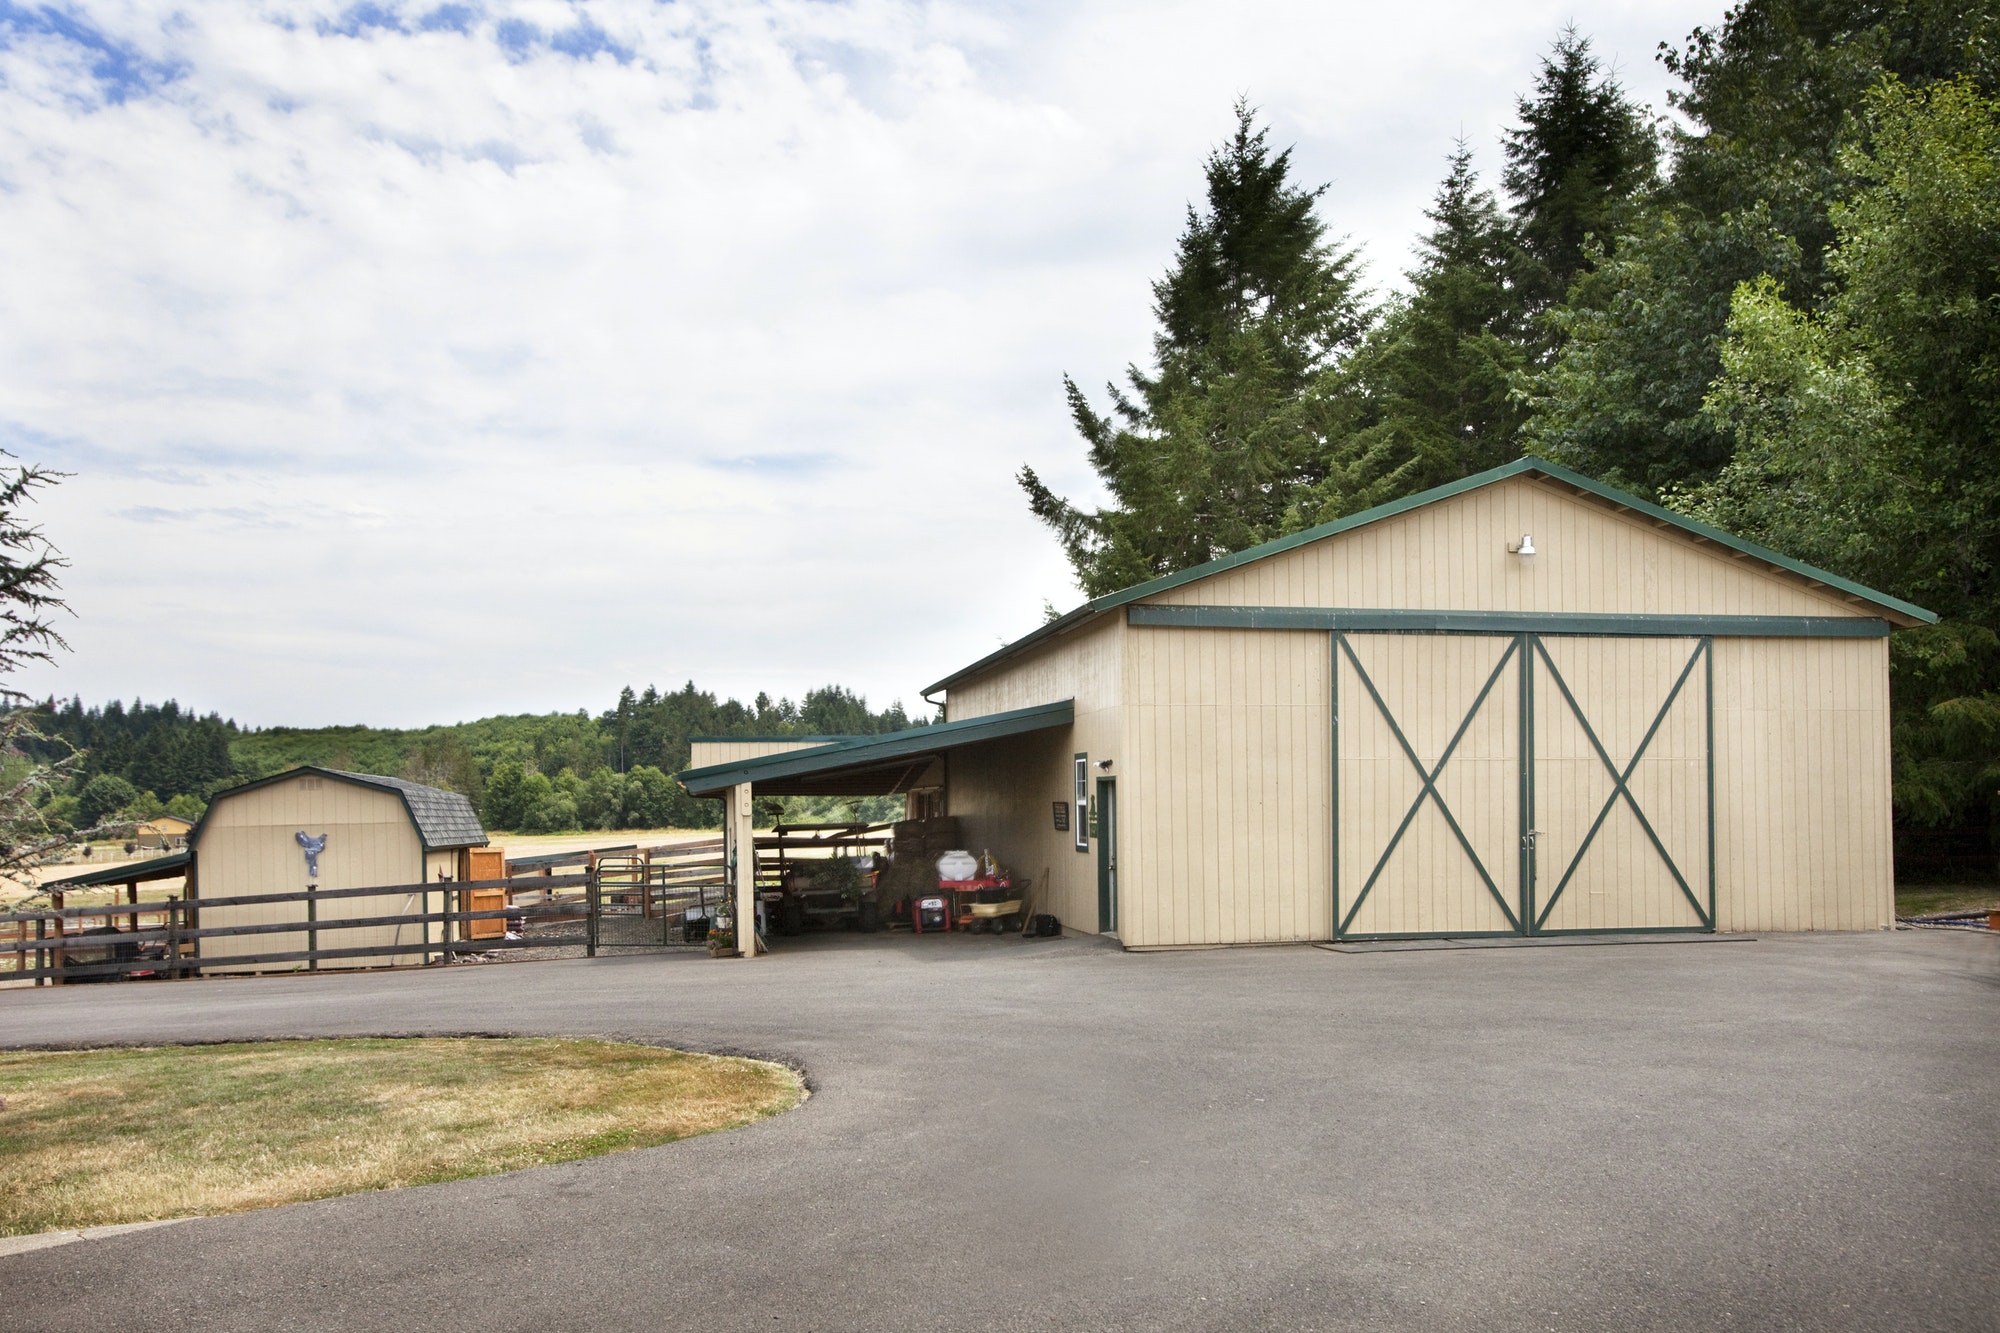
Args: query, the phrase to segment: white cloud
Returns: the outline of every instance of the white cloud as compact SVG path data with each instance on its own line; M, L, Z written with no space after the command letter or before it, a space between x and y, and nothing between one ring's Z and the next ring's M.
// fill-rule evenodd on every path
M180 7L135 1L0 13L0 223L13 255L0 281L0 444L73 473L39 515L70 557L74 655L26 683L91 698L171 695L257 723L412 722L605 704L623 682L791 693L839 679L885 704L1034 625L1042 599L1074 600L1066 568L1010 480L1023 460L1073 492L1090 485L1060 400L1060 374L1100 383L1148 348L1148 295L1235 95L1251 95L1311 180L1330 180L1328 220L1366 246L1377 283L1393 281L1455 133L1490 147L1566 9L1533 5L1033 5L561 2ZM1664 87L1651 45L1720 15L1686 3L1600 5L1574 15L1645 97Z

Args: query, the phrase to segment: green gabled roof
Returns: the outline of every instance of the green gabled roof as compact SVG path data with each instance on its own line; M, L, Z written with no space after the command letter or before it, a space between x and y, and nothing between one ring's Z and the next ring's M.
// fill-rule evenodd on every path
M852 735L701 735L689 737L690 743L793 743L814 745L840 742L863 738Z
M694 794L710 794L743 782L802 776L905 758L951 747L1070 724L1074 713L1073 700L1063 701L953 722L940 723L872 736L858 737L815 747L687 770L676 776Z
M1658 520L1687 533L1738 551L1782 570L1855 596L1894 614L1921 623L1935 623L1938 617L1928 610L1786 556L1537 457L1528 457L1330 522L1105 595L1083 605L926 688L921 693L926 696L988 668L1053 635L1059 634L1103 613L1159 593L1521 475L1538 475L1580 489L1608 502Z
M63 889L125 884L131 882L148 882L184 875L192 854L184 850L169 855L142 861L117 864L56 880L47 881L40 887Z

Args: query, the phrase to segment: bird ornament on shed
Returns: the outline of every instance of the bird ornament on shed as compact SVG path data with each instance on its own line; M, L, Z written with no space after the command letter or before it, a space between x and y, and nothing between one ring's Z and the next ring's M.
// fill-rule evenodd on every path
M309 879L316 881L319 877L319 857L326 845L328 835L323 833L315 836L299 830L296 835L296 840L304 851Z

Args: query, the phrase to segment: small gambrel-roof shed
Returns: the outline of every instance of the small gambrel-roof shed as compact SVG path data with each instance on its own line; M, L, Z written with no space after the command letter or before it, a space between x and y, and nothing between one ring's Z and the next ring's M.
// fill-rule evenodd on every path
M412 927L339 927L329 922L412 912L410 886L464 877L461 853L489 841L468 798L461 794L397 778L308 766L273 775L218 793L189 836L193 892L197 899L235 898L296 890L314 882L322 890L399 886L401 894L333 898L318 905L317 948L412 944L412 953L364 959L354 965L373 966L422 961L430 932ZM203 925L270 924L305 919L302 903L203 907ZM304 932L258 936L259 953L287 953L307 947ZM312 863L299 840L301 834L325 841Z

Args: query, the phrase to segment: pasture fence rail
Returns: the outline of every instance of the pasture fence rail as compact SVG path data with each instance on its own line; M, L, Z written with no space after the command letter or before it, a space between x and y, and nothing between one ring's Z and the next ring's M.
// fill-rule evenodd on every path
M142 977L191 978L216 969L268 968L421 956L425 964L514 951L582 946L585 957L596 957L601 947L656 947L695 940L721 891L720 840L661 849L630 862L592 856L581 873L514 874L506 878L331 889L307 888L229 897L184 897L71 906L54 890L49 907L0 913L0 982L33 980L36 985ZM348 899L392 897L421 905L419 910L351 916L328 915L327 907ZM228 908L286 908L283 920L203 922L203 913ZM322 945L322 937L381 927L396 928L392 943ZM307 948L257 949L258 937L305 935ZM607 913L617 925L646 923L638 939L605 931ZM415 939L401 939L405 927L416 929ZM216 953L225 942L236 952Z

